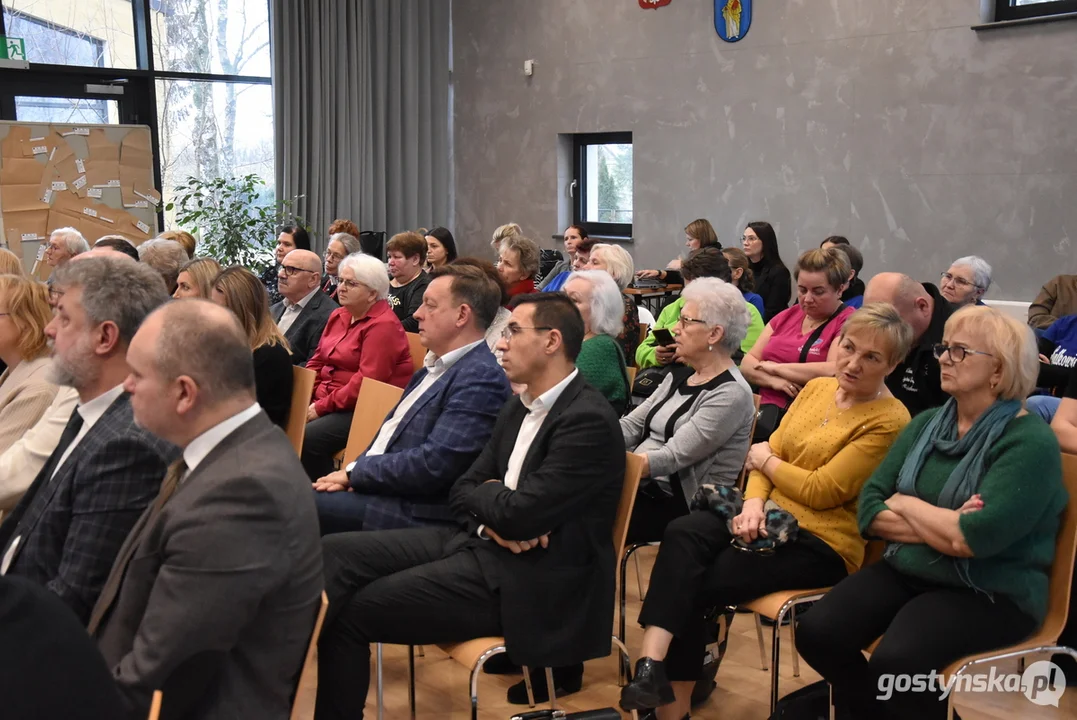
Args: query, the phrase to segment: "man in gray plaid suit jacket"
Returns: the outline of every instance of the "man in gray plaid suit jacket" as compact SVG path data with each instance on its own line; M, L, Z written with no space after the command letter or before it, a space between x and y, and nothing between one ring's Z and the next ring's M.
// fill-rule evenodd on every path
M26 494L0 528L0 573L25 577L50 588L86 623L121 544L145 507L155 497L169 461L178 454L178 449L135 425L128 396L122 384L128 373L125 355L129 343L145 316L168 298L162 278L151 269L122 255L82 256L55 271L52 292L57 302L55 315L45 331L53 343L55 381L78 390L79 402L59 443Z

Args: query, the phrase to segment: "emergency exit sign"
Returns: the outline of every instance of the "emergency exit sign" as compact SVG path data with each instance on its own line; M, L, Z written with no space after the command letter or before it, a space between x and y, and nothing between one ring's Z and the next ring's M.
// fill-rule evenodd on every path
M27 61L25 47L25 43L23 39L3 36L0 36L0 59L5 59Z

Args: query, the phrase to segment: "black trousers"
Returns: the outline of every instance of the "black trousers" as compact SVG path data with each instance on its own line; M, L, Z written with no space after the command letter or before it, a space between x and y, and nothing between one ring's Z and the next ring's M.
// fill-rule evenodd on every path
M451 528L425 528L370 532L343 533L324 537L324 567L329 607L319 643L318 684L315 720L354 720L362 718L370 679L370 642L401 644L432 644L463 641L479 637L502 634L499 596L488 587L475 554L465 546L448 552L447 547L460 546L458 530Z
M828 586L837 583L847 576L845 563L835 551L814 535L800 529L797 541L779 547L771 556L745 552L731 546L732 535L727 530L725 521L710 511L696 510L669 523L652 571L648 593L639 618L640 625L661 627L674 635L665 661L667 676L672 681L694 681L698 679L705 646L704 616L707 609L719 605L736 605L782 590Z
M312 482L334 471L334 456L346 447L354 412L349 411L323 415L308 423L306 427L301 460L303 466Z
M918 692L894 692L887 700L877 699L891 682L881 675L927 675L934 670L940 673L951 663L963 657L1016 643L1033 632L1039 625L1011 601L997 594L993 600L975 590L944 587L906 576L883 560L861 570L837 585L798 622L795 645L804 659L832 685L836 708L852 717L931 720L946 717L946 701L940 701L941 690ZM868 660L860 652L881 636L884 638Z
M689 510L678 483L674 483L673 495L665 495L651 480L644 480L637 494L629 524L626 541L630 544L662 541L667 525L673 520L688 514Z

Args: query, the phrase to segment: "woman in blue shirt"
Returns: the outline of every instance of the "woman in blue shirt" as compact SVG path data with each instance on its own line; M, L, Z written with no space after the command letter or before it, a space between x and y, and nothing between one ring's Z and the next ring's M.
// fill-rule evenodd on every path
M729 247L721 249L728 263L732 277L732 284L740 290L745 300L757 308L762 316L765 311L763 300L761 296L753 292L754 286L754 276L749 265L749 260L744 251L739 248Z

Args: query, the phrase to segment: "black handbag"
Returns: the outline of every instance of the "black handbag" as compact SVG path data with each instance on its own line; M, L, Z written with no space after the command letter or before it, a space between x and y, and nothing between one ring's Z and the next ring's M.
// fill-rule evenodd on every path
M631 390L633 396L648 399L662 383L667 375L674 370L678 366L674 364L669 365L647 368L638 372Z

